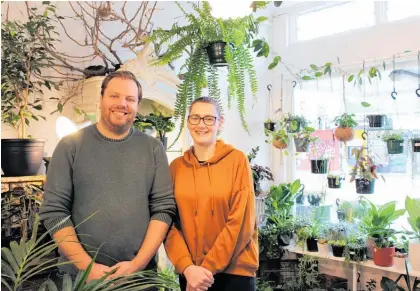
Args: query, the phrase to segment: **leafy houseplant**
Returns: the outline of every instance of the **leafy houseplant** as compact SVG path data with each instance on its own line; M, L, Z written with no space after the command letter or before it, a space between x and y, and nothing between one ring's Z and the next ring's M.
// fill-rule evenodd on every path
M270 119L266 119L264 123L264 127L266 130L273 131L275 130L275 123L274 121Z
M266 200L265 199L266 210L266 214L269 218L268 221L274 221L272 220L282 219L284 220L289 218L296 197L303 187L299 179L293 182L280 184L277 186L271 186L271 187Z
M396 237L394 235L395 231L389 227L393 222L405 213L405 209L396 210L396 201L389 202L379 207L369 201L370 207L368 214L361 220L360 225L361 229L364 230L368 237L373 243L373 260L376 265L385 267L392 266L393 262L393 256L395 252L395 248L391 239ZM371 246L368 243L368 253Z
M337 257L343 257L344 249L347 243L346 239L341 239L339 240L329 240L328 242L332 247L332 251L334 256Z
M415 199L408 196L405 201L405 205L408 215L408 221L412 229L409 245L409 249L410 261L412 268L416 270L420 270L420 262L417 258L419 257L420 253L420 199Z
M308 121L302 116L300 116L294 115L290 113L286 113L284 117L283 118L283 122L285 123L286 131L289 133L295 133L299 132L300 128L304 128L308 125Z
M331 188L336 189L341 188L341 181L345 179L340 175L338 175L328 174L327 178L328 182L328 187Z
M354 130L353 128L359 124L354 120L355 114L351 114L345 113L340 116L338 116L334 118L334 122L337 127L334 134L335 138L340 141L345 142L352 140L354 137Z
M276 148L282 150L287 148L288 146L289 140L289 136L285 129L283 128L281 128L276 131L270 132L270 137L272 145Z
M403 153L404 147L403 142L404 144L404 138L402 134L400 133L390 133L382 135L382 139L385 143L386 141L387 146L388 154L399 154Z
M374 162L373 158L368 155L365 146L360 148L354 148L351 154L355 157L356 163L352 170L350 174L351 177L350 182L356 181L356 192L360 194L373 194L374 190L374 185L375 179L378 179L376 172L377 167Z
M298 239L297 243L301 245L305 244L306 242L307 250L310 252L317 252L318 250L317 240L319 233L319 227L317 223L314 223L314 224L303 228L298 231L297 235Z
M149 121L148 121L146 116L142 116L141 114L137 113L136 117L133 123L133 127L142 132L146 132L148 130L152 130L153 128L153 124Z
M44 76L42 71L54 66L53 59L43 45L47 44L53 47L56 41L54 37L57 33L51 19L47 13L40 15L30 15L28 21L23 23L9 20L2 24L2 72L1 77L2 111L2 121L16 130L18 139L2 139L2 168L6 176L16 176L33 175L37 173L42 161L45 140L27 138L26 126L30 125L31 120L47 119L37 112L42 110L43 92L44 87L50 90L53 86L57 91L60 84ZM46 9L53 9L53 5L48 5Z
M307 152L309 147L309 143L313 143L319 139L318 137L315 137L311 135L315 132L315 129L311 127L307 126L306 126L302 128L298 132L294 134L294 139L296 150L296 152Z
M274 181L272 172L271 172L270 168L261 166L252 163L251 167L253 178L254 187L255 195L258 196L263 192L261 188L260 182L266 180L270 181ZM256 146L258 147L252 149L250 154L248 154L248 159L250 163L251 163L254 158L255 158L257 153L259 150L259 146Z
M181 69L184 73L184 79L176 94L175 113L175 119L181 118L180 128L183 129L185 115L188 107L194 99L201 97L203 86L207 86L209 90L209 95L220 102L221 92L218 83L218 69L210 63L208 51L212 46L217 47L220 51L219 55L224 54L225 63L228 67L228 106L235 98L243 128L248 131L245 119L245 93L246 75L248 76L252 95L255 97L258 87L256 72L253 63L254 59L249 50L253 37L257 34L259 22L267 20L266 16L255 19L252 15L240 18L224 20L211 16L211 5L204 1L199 4L191 3L194 13L187 13L181 5L177 3L178 7L183 13L188 22L185 26L180 26L175 23L169 31L161 28L156 29L149 38L151 42L162 44L170 42L173 37L178 39L168 45L168 50L156 60L155 65L165 65L181 57L187 52L187 58Z
M172 116L168 116L163 113L155 108L154 109L154 113L150 113L149 115L145 116L141 116L138 118L143 119L140 124L142 124L147 128L148 124L151 124L156 130L158 134L158 137L161 141L165 149L167 149L167 140L166 133L171 132L174 130L175 126L174 122L172 120Z

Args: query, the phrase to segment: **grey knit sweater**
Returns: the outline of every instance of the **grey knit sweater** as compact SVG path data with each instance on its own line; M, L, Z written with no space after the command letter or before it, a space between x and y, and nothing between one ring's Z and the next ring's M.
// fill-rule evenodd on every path
M119 261L130 260L134 258L144 239L150 220L159 220L170 224L176 212L176 208L166 154L161 143L152 137L133 129L125 139L113 140L102 135L94 124L62 139L54 151L48 172L43 202L40 212L40 217L51 234L66 226L75 226L80 242L92 257L102 243L96 262L110 266ZM79 226L79 224L98 210L98 213ZM58 223L68 216L71 218L57 227ZM67 272L73 273L71 269L61 268ZM156 264L153 259L149 267Z

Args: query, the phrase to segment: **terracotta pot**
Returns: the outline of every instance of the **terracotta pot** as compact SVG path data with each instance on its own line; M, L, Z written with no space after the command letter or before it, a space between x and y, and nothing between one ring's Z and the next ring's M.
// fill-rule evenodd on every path
M373 256L373 260L375 265L383 267L388 267L393 266L394 260L395 251L395 247L381 248L380 249L375 246L374 245Z
M288 144L283 142L280 140L274 140L272 143L273 146L278 149L286 149L288 146Z
M346 142L354 139L354 129L350 127L337 127L334 134L336 139L342 142Z

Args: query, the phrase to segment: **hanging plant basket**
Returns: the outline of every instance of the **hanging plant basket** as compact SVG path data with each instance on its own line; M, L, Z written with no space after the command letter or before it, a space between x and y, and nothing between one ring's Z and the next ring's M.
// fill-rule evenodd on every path
M273 146L278 149L282 150L287 148L288 146L288 144L283 142L284 141L278 140L274 140L272 143Z
M105 76L108 72L108 69L105 67L101 65L93 65L95 66L90 66L86 67L83 71L83 73L86 78L87 79L93 77L101 76Z
M417 139L412 139L412 146L413 152L420 152L420 138L415 138Z
M380 128L384 126L385 122L386 115L367 115L367 117L369 121L369 127L378 128Z
M403 153L404 149L404 144L403 146L404 141L398 140L388 140L387 142L387 146L388 154L399 154Z
M328 160L311 160L311 173L316 174L326 174L328 170Z
M343 178L336 176L338 177L327 177L328 183L328 187L333 189L337 189L341 188L341 180L343 180Z
M337 127L334 135L336 139L342 142L345 142L350 141L354 139L354 129L350 127Z
M289 133L295 133L299 132L300 128L301 125L299 120L295 119L286 119L285 121L286 127L286 131Z
M356 183L356 193L361 194L372 194L374 193L375 179L370 180L370 181L367 179L355 179Z
M209 59L210 64L216 67L224 67L228 66L227 62L225 58L225 50L226 42L219 41L221 42L214 42L210 44L206 47L206 49Z
M264 128L270 131L275 131L275 123L273 122L264 122Z
M310 140L306 138L299 138L295 137L294 139L296 150L296 152L308 152Z

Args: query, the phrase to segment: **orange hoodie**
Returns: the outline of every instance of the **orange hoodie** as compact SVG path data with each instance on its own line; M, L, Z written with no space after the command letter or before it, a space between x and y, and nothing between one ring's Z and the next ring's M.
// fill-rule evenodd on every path
M256 221L254 193L251 170L245 154L220 140L216 144L215 155L209 160L200 165L192 150L192 148L171 163L170 168L174 185L174 190L180 218L171 228L165 242L165 247L169 258L175 267L177 273L182 274L186 267L193 264L206 268L214 274L223 273L254 277L258 266L258 237Z

